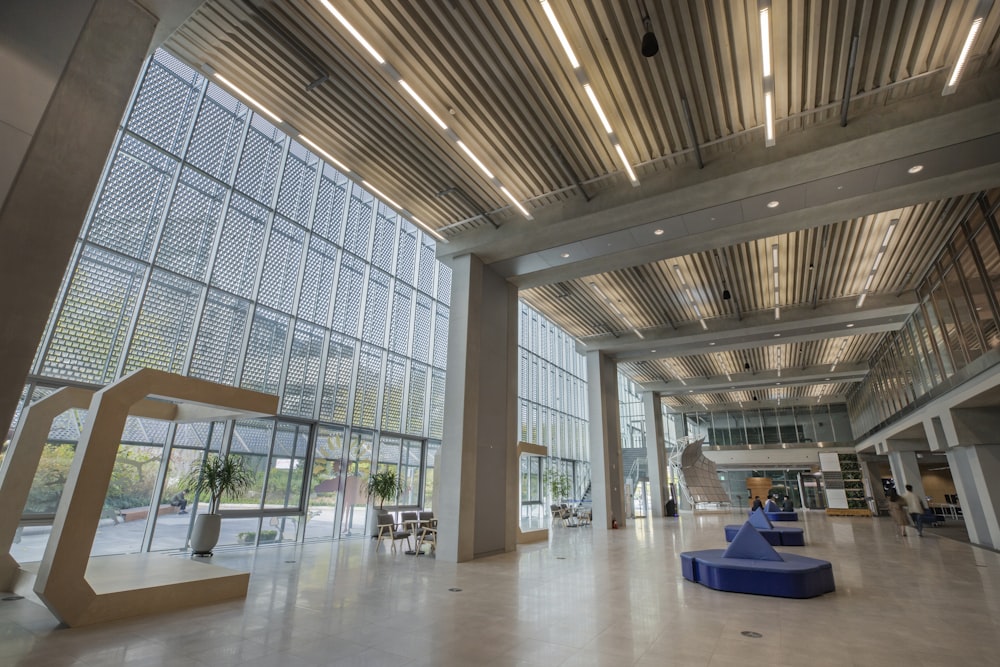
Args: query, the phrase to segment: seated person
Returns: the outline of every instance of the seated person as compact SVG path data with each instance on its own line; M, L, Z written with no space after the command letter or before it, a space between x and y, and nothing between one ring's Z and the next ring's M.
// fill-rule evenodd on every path
M769 497L766 502L764 508L764 512L776 512L780 511L779 506L772 497Z
M179 507L179 514L186 514L186 506L188 501L185 496L186 490L182 490L174 495L170 501L170 505Z
M782 506L781 511L784 512L794 512L794 506L792 501L790 497L785 496Z
M761 501L759 496L755 496L754 499L751 510L755 510L759 508L763 508L763 505Z

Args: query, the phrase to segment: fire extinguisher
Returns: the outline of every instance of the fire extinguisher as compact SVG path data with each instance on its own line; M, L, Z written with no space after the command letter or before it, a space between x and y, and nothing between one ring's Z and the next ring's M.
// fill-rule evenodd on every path
M618 524L617 519L613 517L612 519L612 523L611 528L613 529L617 529L619 528Z

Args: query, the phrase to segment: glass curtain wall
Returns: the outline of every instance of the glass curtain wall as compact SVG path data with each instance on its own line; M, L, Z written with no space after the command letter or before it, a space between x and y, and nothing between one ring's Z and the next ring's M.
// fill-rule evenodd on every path
M133 419L123 438L97 545L112 552L183 546L192 514L121 522L117 510L171 497L185 471L209 449L233 452L249 461L259 480L251 492L226 504L222 544L362 535L367 503L362 485L375 463L400 469L407 486L401 504L429 506L434 462L441 437L451 271L435 259L434 240L224 90L161 49L148 60L120 128L36 356L25 396L35 398L61 384L105 385L138 368L154 368L279 395L279 419L183 426ZM53 430L29 511L50 515L61 491L61 467L73 454L84 412L63 414Z
M996 219L1000 190L979 194L975 204L917 286L918 307L900 330L887 337L872 356L869 376L848 396L848 407L856 438L874 431L938 387L954 385L998 362L996 350L1000 345L1000 295L1000 231Z
M738 410L703 412L688 412L684 414L685 434L692 437L705 437L705 445L730 446L740 446L762 444L853 442L853 436L847 406L843 404L824 404L787 407L757 408Z
M545 467L568 476L570 484L570 500L585 500L589 498L590 482L589 451L587 424L586 369L584 356L576 352L574 339L522 301L519 316L519 355L518 430L521 441L547 446L550 455L544 467L540 457L521 456L521 474L522 524L524 528L541 526L548 515L544 499L551 495L541 482ZM565 500L548 498L551 503Z

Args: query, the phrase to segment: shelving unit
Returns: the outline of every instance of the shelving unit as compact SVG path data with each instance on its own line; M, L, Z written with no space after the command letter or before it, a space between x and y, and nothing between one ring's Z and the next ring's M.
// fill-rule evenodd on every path
M828 509L827 513L832 515L871 516L865 497L864 483L857 455L848 453L820 453L820 463L826 492Z

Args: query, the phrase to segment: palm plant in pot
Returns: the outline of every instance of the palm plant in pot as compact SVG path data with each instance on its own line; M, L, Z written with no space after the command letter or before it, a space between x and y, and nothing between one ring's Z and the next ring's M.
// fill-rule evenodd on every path
M372 474L368 480L366 489L368 497L375 499L379 502L379 515L384 511L384 503L395 499L403 490L402 480L394 469L383 469ZM374 513L369 523L375 536L377 536L377 517Z
M236 456L211 454L193 467L185 479L186 485L197 493L205 492L209 495L208 513L199 514L196 518L190 542L194 555L209 557L218 541L221 526L220 503L223 495L239 495L253 488L257 476L243 458Z

